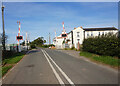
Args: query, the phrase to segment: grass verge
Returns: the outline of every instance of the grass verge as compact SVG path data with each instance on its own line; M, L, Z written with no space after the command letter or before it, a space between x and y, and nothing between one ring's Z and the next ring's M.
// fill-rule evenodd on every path
M12 65L7 66L3 67L2 68L2 76L3 76L7 73L10 68L12 68Z
M25 54L19 53L7 59L3 60L3 63L8 64L14 64L20 61L24 55Z
M9 69L13 67L13 65L17 63L22 59L25 54L25 52L21 52L23 53L17 53L13 55L8 58L3 60L2 63L3 63L2 72L2 76L3 76L7 73Z
M80 54L80 56L84 56L90 59L91 60L95 61L109 65L113 67L118 67L120 63L120 59L115 58L110 56L102 56L95 54L87 52L85 52L81 51Z

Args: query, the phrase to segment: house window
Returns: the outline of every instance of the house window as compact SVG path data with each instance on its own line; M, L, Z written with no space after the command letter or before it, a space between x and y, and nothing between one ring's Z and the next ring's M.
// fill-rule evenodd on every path
M91 36L93 36L93 32L91 32Z
M104 35L104 32L102 32L102 35Z
M80 37L80 32L77 32L77 37Z
M99 31L98 36L100 36L100 32Z
M89 33L87 31L87 37L89 37Z
M77 39L78 43L80 39Z

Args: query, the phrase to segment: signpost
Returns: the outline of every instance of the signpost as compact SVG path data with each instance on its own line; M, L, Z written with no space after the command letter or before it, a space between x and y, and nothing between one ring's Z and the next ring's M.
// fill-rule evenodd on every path
M16 36L16 39L19 40L23 40L23 36Z
M64 27L64 21L63 24L63 30L61 35L65 40L67 36L67 34Z
M18 40L18 44L17 51L20 52L21 52L20 43L19 44L20 40L23 40L23 36L20 36L20 21L17 21L18 24L19 22L19 29L18 36L16 36L16 40Z

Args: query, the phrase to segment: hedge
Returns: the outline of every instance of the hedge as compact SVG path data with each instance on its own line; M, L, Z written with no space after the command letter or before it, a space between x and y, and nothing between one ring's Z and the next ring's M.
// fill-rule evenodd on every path
M84 40L83 45L83 51L85 51L97 54L102 55L115 56L120 57L120 36L119 38L117 34L115 35L114 35L110 33L105 35L94 37L92 37Z

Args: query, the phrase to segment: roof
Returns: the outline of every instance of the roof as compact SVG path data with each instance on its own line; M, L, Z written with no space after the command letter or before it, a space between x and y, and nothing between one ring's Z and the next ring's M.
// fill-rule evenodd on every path
M117 28L113 27L105 27L103 28L83 28L83 30L88 31L99 31L112 30L119 30Z
M66 34L69 34L73 31L71 31Z
M63 37L57 37L57 39L63 39Z

